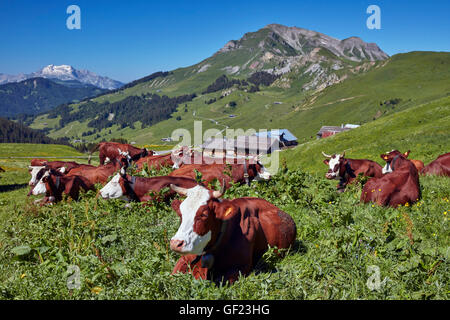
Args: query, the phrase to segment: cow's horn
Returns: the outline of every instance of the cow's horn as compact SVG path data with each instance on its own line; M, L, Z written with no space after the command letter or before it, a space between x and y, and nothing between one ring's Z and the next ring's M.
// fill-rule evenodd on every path
M212 194L214 198L219 198L224 194L225 190L225 181L223 178L222 187L221 185L221 190L219 191L213 191L213 193Z
M187 189L185 188L180 187L173 184L170 184L170 188L174 191L178 193L183 195L187 195Z
M333 157L327 154L322 151L323 156L328 157L326 158L330 158Z

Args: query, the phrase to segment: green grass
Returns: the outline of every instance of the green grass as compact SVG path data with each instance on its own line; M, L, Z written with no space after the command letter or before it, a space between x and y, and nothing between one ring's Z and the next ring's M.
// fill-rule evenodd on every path
M239 279L234 285L217 286L209 281L199 281L188 275L169 275L179 256L169 249L169 240L178 228L179 219L168 204L154 203L150 208L134 204L126 210L123 202L99 199L94 191L86 194L77 202L67 200L50 207L38 207L33 204L34 197L26 198L28 175L18 162L16 172L10 169L1 174L0 211L0 298L5 299L276 299L449 299L449 243L448 214L450 207L450 178L421 177L422 199L416 204L398 209L388 209L359 203L360 186L351 186L345 194L335 193L335 183L324 179L322 175L310 174L298 169L282 169L270 182L254 183L250 186L234 186L226 191L225 198L255 196L267 199L291 215L297 226L297 242L285 258L279 259L269 250L249 277ZM72 265L79 266L81 274L81 288L69 290L67 286L68 268ZM371 274L367 269L376 265L380 271L380 281L385 281L379 290L371 291L366 284Z

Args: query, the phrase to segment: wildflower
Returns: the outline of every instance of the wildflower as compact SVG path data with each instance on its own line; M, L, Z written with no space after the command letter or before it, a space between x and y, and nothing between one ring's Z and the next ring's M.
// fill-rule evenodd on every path
M409 203L407 201L405 204L405 207L409 207Z
M442 214L447 215L447 211L446 211Z
M103 289L100 287L97 286L91 289L91 291L92 293L99 294Z
M26 278L26 274L24 273L23 274L22 273L20 277L22 280L25 276Z
M381 189L378 190L381 192Z

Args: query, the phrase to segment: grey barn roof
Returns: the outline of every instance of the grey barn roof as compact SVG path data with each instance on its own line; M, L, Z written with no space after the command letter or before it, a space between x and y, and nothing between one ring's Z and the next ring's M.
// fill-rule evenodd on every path
M239 136L235 139L231 139L225 138L226 139L214 138L208 139L205 143L200 146L204 149L209 150L215 149L216 150L229 150L234 151L235 149L245 151L246 149L250 151L262 152L266 152L270 150L274 150L278 149L279 144L279 140L275 138L271 138L254 136Z
M352 129L347 127L333 126L322 126L318 133L317 133L318 135L324 133L322 132L330 131L339 132L348 131Z

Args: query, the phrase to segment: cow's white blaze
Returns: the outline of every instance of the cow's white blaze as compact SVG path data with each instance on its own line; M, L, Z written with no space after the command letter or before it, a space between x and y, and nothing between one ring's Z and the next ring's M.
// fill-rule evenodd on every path
M329 171L326 175L328 178L333 179L338 178L339 170L339 168L340 154L336 155L329 160ZM335 171L335 167L337 168Z
M32 194L35 195L45 194L47 190L46 189L45 183L42 181L44 177L48 177L49 176L49 172L47 171L35 186L33 189Z
M393 171L389 163L385 163L387 164L382 168L382 173L385 174L393 172Z
M121 177L119 173L118 172L100 191L101 196L106 199L114 199L119 198L123 196L123 192L119 182Z
M271 173L261 164L259 165L261 166L260 171L259 171L254 179L257 181L265 180L269 180L271 177Z
M175 240L184 241L184 245L180 250L181 253L186 254L201 254L208 243L211 239L211 230L202 236L198 234L193 230L195 217L197 212L200 207L207 204L207 202L210 198L210 191L201 186L197 186L187 190L187 198L180 204L180 209L182 216L182 222L176 233L171 240Z
M37 184L38 183L37 179L37 175L41 169L46 168L43 166L29 166L31 177L30 182L29 180L29 185L32 186Z

